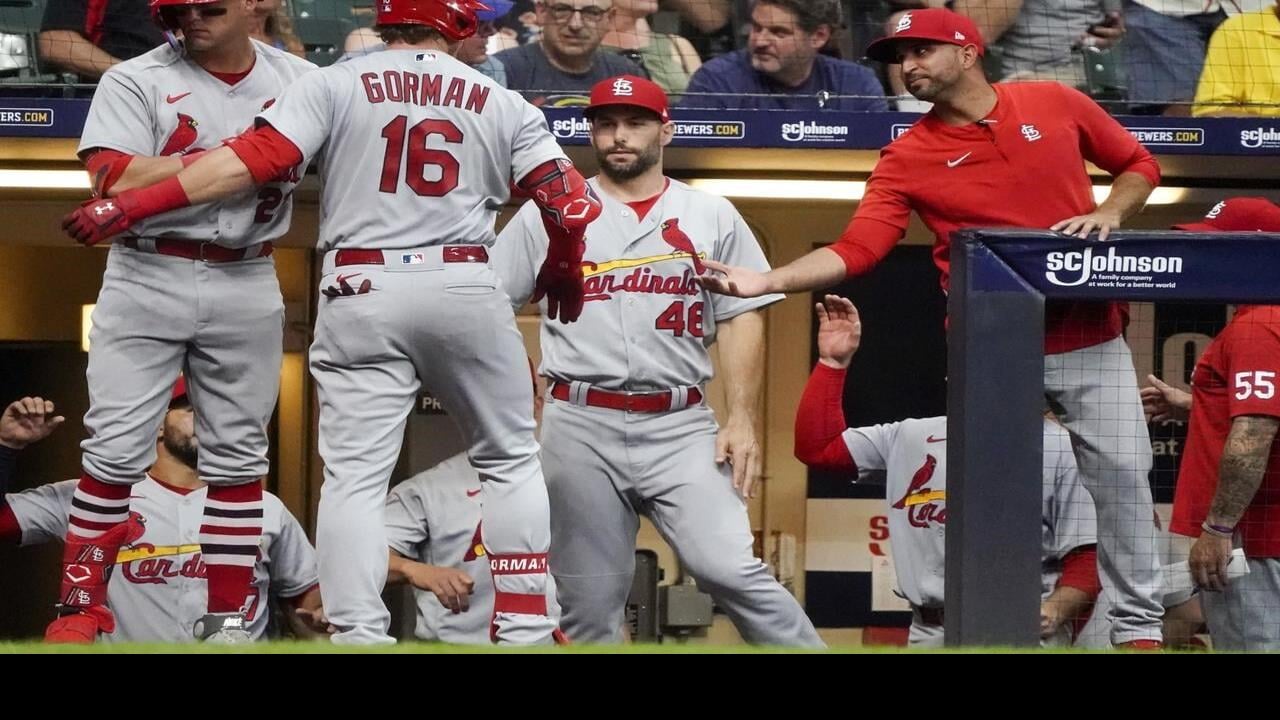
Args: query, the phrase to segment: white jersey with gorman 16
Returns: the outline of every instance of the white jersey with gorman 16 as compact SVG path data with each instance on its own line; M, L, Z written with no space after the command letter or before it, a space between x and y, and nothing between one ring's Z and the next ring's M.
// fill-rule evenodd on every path
M108 601L118 623L117 632L101 635L104 642L192 642L191 628L207 611L208 585L201 553L200 537L207 487L186 493L148 477L131 488L130 512L144 521L144 534L132 544L121 549L108 588ZM247 631L256 639L262 637L268 625L268 594L294 598L318 583L316 554L300 525L275 495L264 491L261 545L248 600ZM25 546L65 539L77 480L67 480L5 496L22 530L21 544Z
M447 54L409 49L382 51L331 66L304 77L259 117L295 144L307 158L322 153L321 250L349 248L394 249L449 244L493 245L495 216L508 199L510 184L541 164L565 156L548 131L542 113L520 97Z
M860 473L886 471L890 543L900 590L909 603L921 607L942 607L944 599L946 504L946 416L847 429L842 436ZM1052 592L1061 573L1061 560L1074 548L1096 543L1096 519L1092 497L1079 480L1068 433L1048 419L1044 424L1042 555L1042 598Z
M643 219L632 208L599 190L598 179L589 181L603 202L603 213L587 227L584 264L585 300L583 313L574 325L542 322L542 374L556 381L582 381L607 390L641 391L703 385L714 373L708 348L715 340L716 323L781 300L781 294L744 299L704 291L695 281L699 269L693 256L762 271L769 270L768 262L747 223L726 199L696 190L674 179ZM491 260L515 306L527 303L549 242L536 206L528 202L503 230ZM572 342L573 338L591 338L590 343Z
M255 62L247 76L230 86L167 45L112 67L104 74L95 92L77 152L98 148L147 157L186 155L198 150L212 150L251 127L253 117L275 101L294 81L316 69L312 63L254 40ZM180 209L137 222L125 236L164 237L209 241L231 248L246 247L277 238L288 230L292 207L292 193L306 168L302 166L289 169L284 178L213 203Z

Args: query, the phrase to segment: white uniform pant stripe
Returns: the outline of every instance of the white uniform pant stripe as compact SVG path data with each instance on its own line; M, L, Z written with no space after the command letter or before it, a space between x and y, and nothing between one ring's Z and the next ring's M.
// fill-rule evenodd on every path
M253 568L257 562L256 554L233 554L209 553L202 556L205 563L209 565L235 566Z

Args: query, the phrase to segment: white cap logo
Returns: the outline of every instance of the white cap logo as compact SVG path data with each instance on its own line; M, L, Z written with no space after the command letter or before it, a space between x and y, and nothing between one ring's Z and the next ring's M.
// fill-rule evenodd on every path
M1206 214L1205 219L1213 219L1218 217L1226 205L1226 201L1220 201Z
M966 36L962 33L958 31L954 31L954 39L960 41L966 40Z
M912 17L910 12L909 12L902 15L900 19L899 19L895 28L895 34L900 33L909 29L910 29L912 22Z
M615 97L630 97L633 93L633 84L631 81L624 78L620 78L615 80L612 86L612 91Z
M389 13L393 11L392 6L392 0L383 0L382 7L382 11L385 13Z

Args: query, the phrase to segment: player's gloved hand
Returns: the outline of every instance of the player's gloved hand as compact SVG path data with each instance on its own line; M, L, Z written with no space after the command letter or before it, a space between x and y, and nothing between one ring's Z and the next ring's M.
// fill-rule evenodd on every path
M86 201L78 208L63 218L62 227L67 234L82 245L92 246L121 233L130 228L136 220L136 212L139 206L136 191L128 190L112 198L97 198Z
M582 312L584 301L584 281L582 269L582 259L585 252L585 226L568 231L543 214L542 219L550 240L547 255L537 276L531 301L536 303L546 297L548 317L566 324L576 321Z

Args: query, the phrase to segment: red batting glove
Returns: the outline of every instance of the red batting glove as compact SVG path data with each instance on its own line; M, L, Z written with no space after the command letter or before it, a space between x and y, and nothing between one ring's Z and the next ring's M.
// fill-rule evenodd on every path
M544 214L542 218L550 240L546 257L537 276L531 301L537 303L545 296L547 300L547 314L550 319L559 319L561 323L567 324L576 321L582 312L584 303L584 280L582 270L582 259L585 252L585 227L566 230Z
M133 225L138 204L135 191L130 190L112 198L97 198L86 201L78 208L63 218L62 225L65 232L79 243L86 246L92 246L123 232Z

